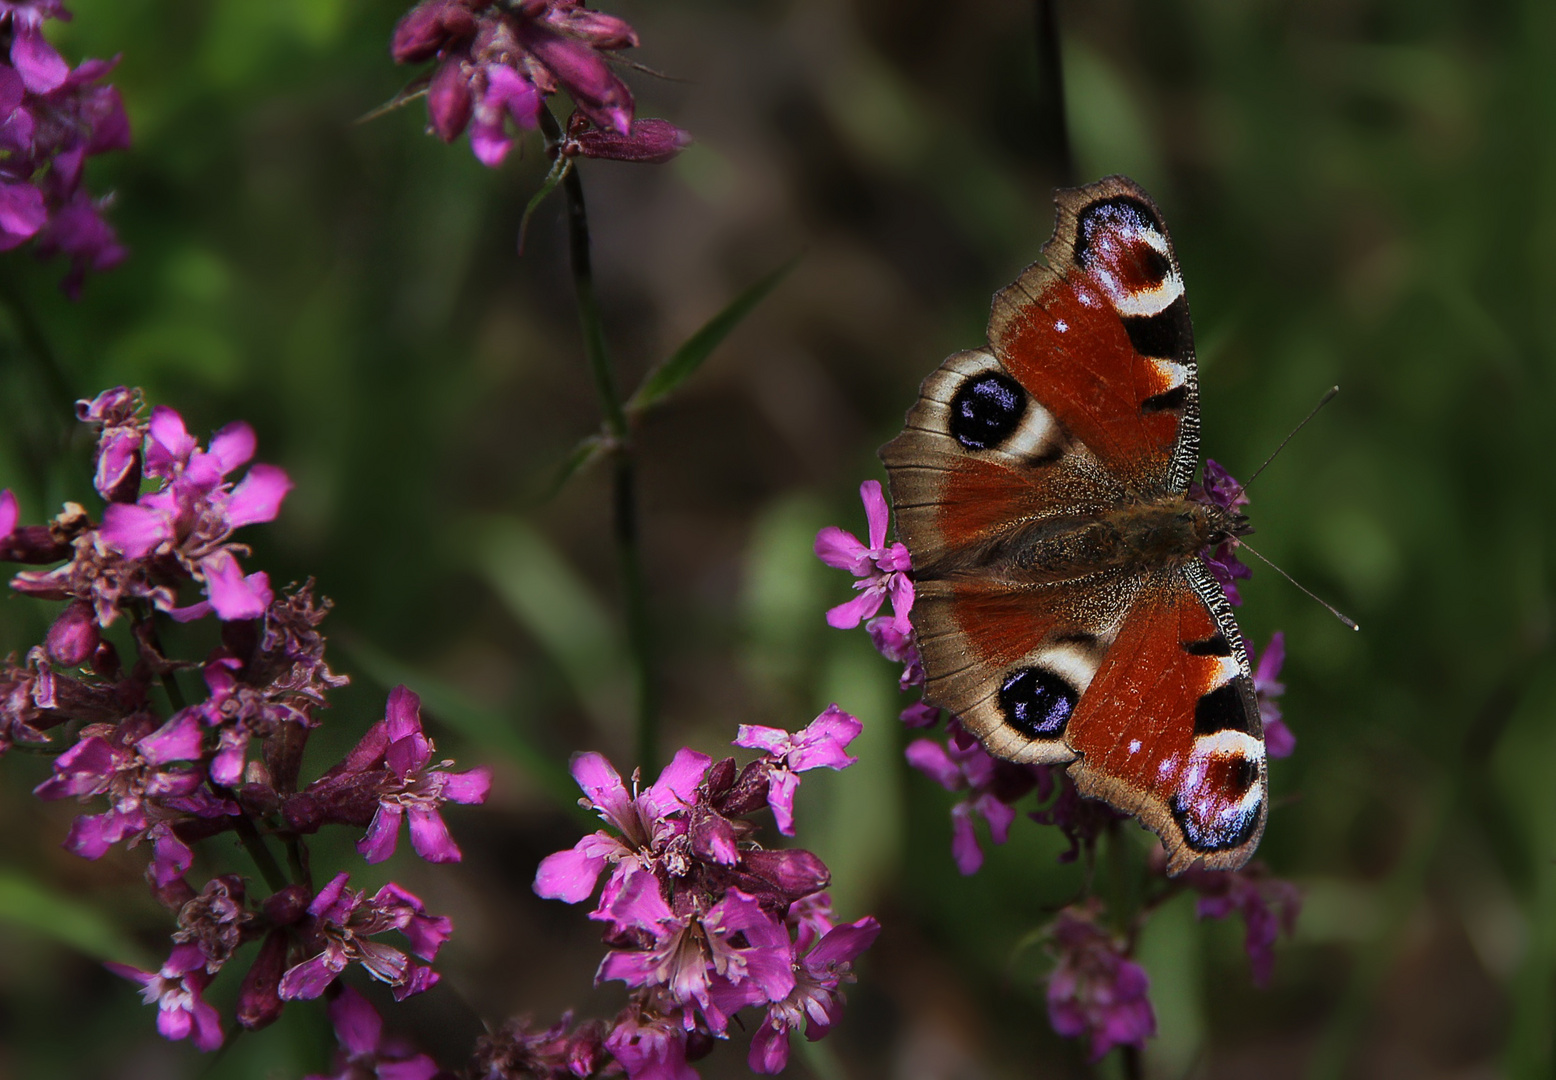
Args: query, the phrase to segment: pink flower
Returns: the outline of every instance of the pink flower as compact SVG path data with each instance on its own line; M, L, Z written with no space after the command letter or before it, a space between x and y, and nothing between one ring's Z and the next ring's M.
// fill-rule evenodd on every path
M351 962L360 963L372 977L390 985L397 1000L425 990L439 981L437 974L402 951L369 938L396 929L408 939L414 956L430 963L453 930L448 917L426 915L421 900L393 883L387 884L372 897L345 887L349 874L342 872L320 890L308 907L309 934L320 952L287 970L281 979L279 995L284 1000L317 998Z
M440 1072L433 1058L414 1051L394 1036L386 1036L382 1019L367 1001L349 986L343 986L340 994L329 1003L326 1010L341 1047L337 1060L337 1071L331 1075L309 1074L304 1080L431 1080Z
M952 806L952 854L961 874L972 875L981 868L984 857L974 829L975 815L981 816L988 824L992 841L997 844L1005 843L1016 812L1011 805L1039 783L1038 767L1014 765L992 758L973 737L953 721L948 728L948 739L945 744L926 738L914 740L904 751L909 763L949 791L967 791L969 796Z
M1187 497L1232 512L1237 512L1249 502L1240 483L1213 459L1207 458L1204 463L1201 481L1190 485ZM1211 573L1222 586L1230 604L1241 605L1242 599L1234 581L1251 577L1252 570L1238 559L1236 553L1237 541L1235 536L1201 552Z
M860 494L866 510L869 544L861 543L853 534L834 526L825 527L817 535L814 546L815 553L826 565L847 570L859 579L853 586L859 594L855 599L830 609L827 614L828 624L836 628L850 628L875 615L889 596L900 635L907 636L912 630L906 619L914 599L913 584L907 572L912 568L907 548L899 543L885 544L889 513L879 481L866 481L861 485Z
M635 874L626 883L608 908L594 916L612 923L618 934L631 931L653 943L646 948L621 948L610 951L600 965L596 981L618 979L633 987L664 986L677 1006L697 1004L713 1025L714 1034L722 1034L725 1017L710 1005L710 989L715 977L734 987L749 983L742 991L757 1001L780 1001L794 988L789 935L782 924L762 908L755 898L733 888L703 913L676 914L660 894L657 879L651 874Z
M858 761L846 753L846 747L863 729L857 719L832 704L803 730L792 735L782 729L752 725L741 725L733 745L764 750L772 761L768 776L768 798L779 832L793 836L793 798L800 781L798 773L820 767L840 770Z
M818 940L802 934L794 943L794 989L781 1001L773 1002L752 1037L748 1065L753 1072L774 1075L787 1066L790 1033L804 1025L806 1038L815 1041L825 1036L840 1017L844 997L840 985L854 981L852 962L873 943L881 930L878 921L871 916L850 924L828 928Z
M1056 1033L1069 1038L1090 1037L1090 1061L1098 1061L1114 1046L1127 1045L1142 1048L1146 1039L1155 1034L1155 1015L1148 998L1149 980L1144 970L1126 956L1118 944L1097 925L1097 906L1072 906L1061 911L1048 931L1057 962L1048 982L1047 999L1050 1021Z
M698 1073L687 1063L687 1032L679 1022L668 1018L647 1016L639 1011L630 1009L617 1022L605 1041L605 1047L626 1071L629 1080L698 1080Z
M219 1016L215 1008L203 1000L202 993L212 977L205 970L206 960L199 947L193 944L181 944L176 946L163 966L157 972L146 972L122 963L105 964L109 971L142 984L142 1001L158 1006L158 1030L167 1039L177 1041L188 1037L201 1051L212 1051L224 1041Z
M445 801L476 805L484 801L490 789L491 769L483 766L460 774L429 768L435 746L424 734L419 714L420 697L401 685L390 692L384 726L385 747L382 761L388 775L377 786L378 807L366 836L356 846L369 863L382 862L394 853L403 816L409 815L411 842L416 852L429 862L457 862L462 856L437 808Z
M650 788L629 794L615 768L601 755L593 752L576 755L571 770L590 804L619 835L602 830L584 837L571 849L552 854L541 862L533 887L539 896L576 904L590 896L607 864L615 867L601 901L602 909L633 872L651 864L670 837L685 835L688 825L682 812L695 801L697 788L712 761L707 755L682 748Z
M391 51L398 63L416 63L435 59L438 65L428 80L428 107L434 133L450 143L470 125L472 150L483 164L494 167L504 160L514 141L506 131L509 120L518 128L534 128L544 99L565 90L578 111L603 132L613 133L621 142L591 146L605 156L644 161L669 160L680 141L657 128L634 132L632 93L612 71L603 54L637 45L637 35L625 21L579 5L578 0L535 0L522 4L495 5L475 0L424 0L404 16L395 31Z

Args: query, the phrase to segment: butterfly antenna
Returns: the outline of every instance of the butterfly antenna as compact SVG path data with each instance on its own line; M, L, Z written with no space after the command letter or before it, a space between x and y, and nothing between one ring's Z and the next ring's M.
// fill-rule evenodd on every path
M1339 386L1334 386L1328 390L1305 418L1297 424L1258 468L1251 474L1247 480L1242 482L1237 490L1237 494L1241 494L1273 461L1285 447L1317 414L1325 406L1339 393Z
M1295 580L1291 575L1242 540L1237 540L1238 548L1246 550L1277 572L1306 595L1324 607L1343 624L1354 631L1359 631L1359 625L1332 605Z

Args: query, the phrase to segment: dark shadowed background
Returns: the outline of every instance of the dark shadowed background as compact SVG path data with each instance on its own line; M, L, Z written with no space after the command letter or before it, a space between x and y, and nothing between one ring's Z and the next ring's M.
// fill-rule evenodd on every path
M1516 2L1072 0L1057 7L1076 179L1125 171L1154 194L1171 228L1196 319L1206 452L1244 476L1334 382L1343 392L1250 491L1259 549L1362 624L1355 635L1268 570L1257 569L1238 617L1255 644L1287 631L1286 713L1298 750L1272 767L1274 804L1260 857L1304 888L1307 907L1266 991L1251 990L1237 923L1198 925L1186 896L1158 914L1141 945L1162 1030L1145 1057L1152 1078L1549 1076L1556 988L1556 679L1550 656L1556 329L1556 5ZM367 124L353 123L405 84L385 45L406 0L77 0L56 41L69 58L115 55L136 147L93 161L89 183L118 193L112 217L133 254L71 305L54 290L61 269L10 253L0 269L38 318L77 395L125 382L181 410L198 433L244 417L297 484L278 522L246 534L277 584L312 575L331 598L335 665L354 676L309 751L325 767L377 716L394 681L426 690L440 752L499 771L490 805L449 812L467 861L432 871L409 854L363 873L345 835L316 845L316 865L351 862L361 885L395 876L456 922L442 986L408 1012L420 1037L455 1061L484 1015L616 1012L619 987L590 988L599 942L584 912L531 895L537 860L576 839L580 822L522 757L592 748L629 762L630 702L603 473L587 474L539 509L528 498L598 415L572 310L559 201L541 208L519 259L515 227L547 164L534 141L496 172L425 135L421 103ZM643 0L606 4L640 30L638 60L685 82L629 73L643 115L667 116L699 141L670 167L584 162L609 340L628 386L741 289L798 253L797 268L681 393L640 428L645 549L666 686L667 742L718 753L741 721L797 727L834 700L866 722L849 772L805 777L798 839L834 867L839 914L884 922L832 1045L846 1077L913 1080L1088 1076L1081 1050L1048 1030L1031 932L1077 892L1083 870L1055 863L1063 840L1023 819L977 877L960 878L949 858L948 795L905 767L893 667L821 616L848 588L808 553L821 524L864 528L856 493L927 373L949 352L982 343L990 295L1037 255L1061 173L1044 108L1031 5L1021 0ZM241 1038L216 1065L155 1035L152 1012L98 961L163 955L168 921L140 883L141 853L86 863L58 848L75 807L29 797L47 763L13 754L0 771L0 1077L286 1077L325 1069L334 1042L318 1008L293 1007L275 1028ZM88 492L89 445L69 436L68 407L37 378L14 311L0 320L0 475L32 522ZM39 640L46 604L0 602L0 654ZM704 1062L708 1077L744 1072L742 1044ZM233 978L211 990L230 1016Z

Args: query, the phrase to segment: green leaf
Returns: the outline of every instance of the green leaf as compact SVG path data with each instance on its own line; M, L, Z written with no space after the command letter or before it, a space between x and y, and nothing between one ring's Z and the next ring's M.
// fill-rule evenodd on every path
M535 498L533 505L542 505L553 499L574 475L592 465L606 454L608 444L602 434L595 434L580 440L563 460L545 486Z
M640 412L656 404L694 374L713 351L789 273L801 258L796 256L746 289L697 331L669 357L650 371L627 404L628 412Z
M533 214L548 196L560 185L572 168L572 159L559 153L550 171L541 186L531 198L525 208L518 230L518 254L522 256L528 224Z
M58 892L14 870L0 871L0 921L49 938L97 960L124 962L147 970L156 968L157 961L127 937L113 921L93 907Z
M513 761L527 777L559 805L570 809L576 807L579 791L567 771L527 737L522 717L477 704L451 684L413 665L404 663L357 635L337 633L336 639L355 667L386 688L403 684L418 693L426 710L440 722L479 745L493 748Z

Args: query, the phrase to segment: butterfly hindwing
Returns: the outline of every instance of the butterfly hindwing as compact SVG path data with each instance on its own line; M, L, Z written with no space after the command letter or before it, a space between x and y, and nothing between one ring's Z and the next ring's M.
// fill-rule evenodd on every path
M901 435L884 448L899 536L911 552L917 593L912 617L926 673L925 699L950 711L996 755L1020 762L1067 763L1081 791L1138 816L1164 839L1174 873L1200 858L1212 866L1241 866L1258 841L1265 815L1264 747L1244 646L1219 586L1194 552L1154 563L1091 556L1096 544L1076 539L1073 558L1054 568L1054 536L1075 535L1129 506L1181 498L1198 464L1198 402L1193 340L1181 272L1156 205L1132 181L1116 176L1087 187L1057 193L1057 226L1038 263L994 298L988 348L953 355L925 381Z

